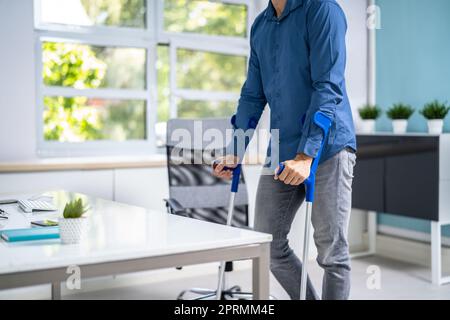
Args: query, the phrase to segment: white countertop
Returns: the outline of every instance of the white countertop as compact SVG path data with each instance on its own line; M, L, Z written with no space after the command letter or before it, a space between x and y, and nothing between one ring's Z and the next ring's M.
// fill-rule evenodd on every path
M99 170L110 169L133 168L147 168L162 167L166 166L166 155L154 154L156 155L142 156L121 156L99 157L78 157L56 158L51 158L33 159L22 161L18 161L0 162L0 173L19 172L61 171L68 170Z
M35 172L63 171L76 170L100 170L119 169L142 168L164 168L167 164L167 159L165 154L156 154L145 156L126 156L94 157L78 157L56 158L42 158L17 161L0 161L0 173ZM244 157L244 164L253 165L260 165L264 164L265 158L265 153L258 155L257 159Z
M61 209L68 200L78 195L88 201L91 208L87 215L88 223L88 235L80 244L72 245L62 245L59 239L27 242L10 243L0 240L0 274L64 267L71 265L81 265L190 252L211 249L270 242L271 235L196 220L168 214L164 212L156 212L137 207L62 191L47 193L53 195L53 202ZM14 205L1 205L10 215L10 219L0 222L0 229L12 229L29 227L32 220L40 220L59 216L61 212L55 213L38 213L28 214L24 213ZM0 195L0 199L19 198L28 198L32 195Z
M402 134L397 134L392 132L388 132L378 131L379 132L369 133L365 133L357 132L356 135L359 136L378 136L399 137L439 137L443 135L450 135L450 133L434 134L415 132L409 132Z

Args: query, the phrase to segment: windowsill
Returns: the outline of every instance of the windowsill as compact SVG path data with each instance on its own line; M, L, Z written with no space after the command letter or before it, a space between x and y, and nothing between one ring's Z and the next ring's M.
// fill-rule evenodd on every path
M21 172L61 171L76 170L100 170L113 169L136 168L149 168L166 167L166 155L152 155L150 156L123 156L101 157L86 157L64 158L50 158L19 162L0 162L0 173Z
M166 155L156 154L157 155L141 156L123 156L101 157L86 157L64 158L53 158L39 159L27 161L7 162L0 162L0 173L37 172L60 171L83 170L103 170L141 168L161 168L166 167L167 164ZM248 165L262 165L265 157L261 156L260 159L252 161L245 159L244 163Z

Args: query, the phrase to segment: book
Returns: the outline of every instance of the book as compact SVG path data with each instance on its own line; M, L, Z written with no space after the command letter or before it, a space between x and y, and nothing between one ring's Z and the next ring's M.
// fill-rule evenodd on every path
M14 229L0 231L1 238L8 242L29 241L51 239L56 239L60 238L59 227L36 227L38 228Z

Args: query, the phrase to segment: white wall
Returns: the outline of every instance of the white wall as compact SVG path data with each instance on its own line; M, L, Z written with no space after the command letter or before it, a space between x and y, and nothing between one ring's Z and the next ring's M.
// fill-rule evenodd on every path
M359 127L360 119L356 110L368 101L368 53L367 49L368 41L368 30L366 26L368 1L366 0L337 0L346 14L348 26L347 35L347 64L346 73L347 89L352 109L356 127ZM352 210L349 232L349 242L351 247L360 248L363 244L363 239L361 230L365 230L367 225L366 212L359 210Z
M355 121L358 126L359 122L359 116L357 116L357 109L367 102L368 93L367 89L368 73L367 45L368 37L366 25L367 14L366 16L367 0L338 0L347 17L348 28L347 33L347 66L346 71L347 89L354 116Z
M0 0L0 109L0 161L27 159L35 157L36 142L35 123L35 94L33 16L32 0Z

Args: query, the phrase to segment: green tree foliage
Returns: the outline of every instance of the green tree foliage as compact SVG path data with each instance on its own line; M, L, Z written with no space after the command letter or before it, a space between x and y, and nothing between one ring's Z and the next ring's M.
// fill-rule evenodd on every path
M173 32L192 32L213 35L238 36L242 37L246 36L247 16L246 6L242 5L233 5L204 0L165 0L164 15L165 13L164 24L165 30Z
M144 89L145 85L145 50L130 48L108 48L77 44L46 42L43 45L43 81L45 85L78 88L76 89L119 88ZM111 101L81 97L44 97L44 136L46 140L78 142L92 140L113 139L111 140L144 139L146 132L145 101ZM192 32L215 35L237 36L242 37L246 36L247 16L246 7L242 5L228 5L202 0L189 1L177 0L166 0L164 11L164 27L169 32ZM179 88L219 91L238 92L245 80L246 58L222 54L180 49L177 53L177 84ZM117 26L137 28L145 28L145 0L80 0L87 15L95 25ZM167 121L169 117L169 51L167 46L159 45L158 50L157 74L158 109L158 121ZM183 101L178 102L179 117L196 117L194 118L225 116L231 115L235 108L235 103L227 102ZM151 105L149 110L155 110Z
M239 92L240 89L245 79L246 57L199 51L189 50L183 49L179 49L177 53L177 73L178 87L185 88L202 90Z
M110 139L119 141L130 139L144 139L146 134L145 125L145 102L136 100L114 101L95 99L90 99L82 97L44 97L44 139L49 140L76 142L94 140ZM105 75L110 67L97 56L104 56L99 49L93 50L90 46L77 44L44 42L43 47L43 80L45 85L54 86L73 87L79 89L94 89L109 85L105 80Z
M145 22L146 11L145 6L145 0L80 0L87 14L93 23L99 25L118 26L140 28L145 28Z
M179 49L177 53L177 88L212 91L239 92L245 80L246 74L246 57L198 51ZM182 100L178 102L178 116L185 118L194 118L221 117L230 116L234 111L236 107L236 102L200 101L190 101ZM158 46L158 61L157 65L158 75L158 121L160 122L169 120L169 100L170 96L169 85L169 50L167 46Z
M234 112L236 108L236 104L233 102L223 101L219 102L201 101L196 101L184 100L178 103L178 116L182 118L202 118L225 117L230 116Z
M106 67L104 63L97 59L89 47L72 44L45 42L43 44L43 83L49 86L68 86L75 87L79 89L88 88L97 88L100 84L104 76ZM44 113L44 136L46 140L71 141L77 141L92 140L101 138L99 118L95 112L84 107L88 99L84 97L63 98L65 97L44 97L45 112Z
M247 30L247 11L245 6L225 4L202 0L165 0L164 15L164 30L172 32L188 32L212 35L232 36L245 37ZM245 80L246 72L246 58L222 54L180 49L177 53L177 86L180 88L219 91L238 92ZM236 103L231 102L203 101L192 101L180 100L178 104L178 117L190 118L222 117L231 115L236 107ZM169 117L169 51L167 46L158 46L158 121L167 121Z

